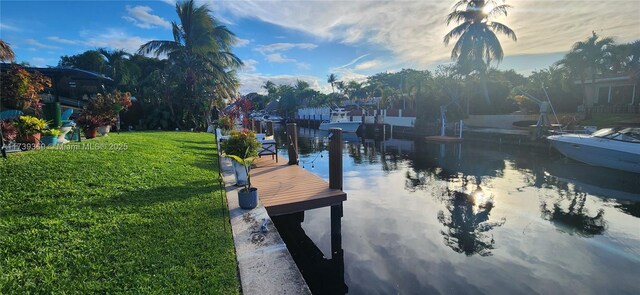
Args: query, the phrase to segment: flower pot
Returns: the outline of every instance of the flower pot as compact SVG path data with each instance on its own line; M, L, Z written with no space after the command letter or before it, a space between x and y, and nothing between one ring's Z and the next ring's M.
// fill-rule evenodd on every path
M244 188L238 191L238 199L240 208L247 210L252 209L256 207L258 202L258 193L257 188L253 187L248 191L247 192Z
M109 125L105 126L101 126L97 128L97 132L102 136L105 136L110 132L111 126Z
M247 185L248 181L248 176L246 172L245 167L241 164L234 160L232 160L233 167L236 180L236 186L240 186Z
M86 139L91 139L96 137L97 135L97 128L93 127L95 128L86 128L83 130L85 135Z
M42 136L40 140L40 143L45 146L49 146L56 145L58 142L58 137L56 136Z
M23 151L34 149L38 149L40 144L40 139L41 135L42 134L38 133L30 136L19 136L16 138L16 142L19 143L20 149Z
M62 127L59 129L61 133L60 134L58 137L58 142L63 143L69 142L68 141L65 137L67 133L69 133L72 129L72 127L68 127L68 126L66 127Z

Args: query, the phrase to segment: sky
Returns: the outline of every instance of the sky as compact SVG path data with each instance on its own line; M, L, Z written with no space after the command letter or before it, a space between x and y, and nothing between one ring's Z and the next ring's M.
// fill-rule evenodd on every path
M364 80L366 76L381 72L393 72L406 68L434 70L438 65L450 62L451 45L445 46L442 38L455 24L447 25L444 20L455 2L447 0L393 1L372 1L362 0L340 1L195 1L208 4L214 16L239 37L233 50L246 64L239 74L242 94L264 91L259 87L267 80L280 84L304 80L317 90L331 92L330 85L326 82L328 73L336 73L340 80ZM105 47L135 52L143 43L152 40L172 40L171 22L176 21L175 0L149 1L57 1L1 0L0 5L0 38L9 43L15 52L18 62L26 61L32 65L41 67L57 65L60 56L78 54L90 49ZM496 67L500 69L513 69L528 76L532 71L546 68L561 58L575 42L587 39L593 30L600 35L613 37L620 44L640 39L640 0L621 1L615 0L565 0L561 1L541 0L506 0L506 4L511 5L508 16L494 19L514 29L518 42L500 37L506 58Z

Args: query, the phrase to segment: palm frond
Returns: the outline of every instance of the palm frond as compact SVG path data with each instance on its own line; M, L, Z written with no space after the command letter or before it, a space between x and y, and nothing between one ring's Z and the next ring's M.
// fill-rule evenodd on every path
M449 45L448 44L452 38L459 36L466 31L471 24L470 22L463 22L463 23L459 25L453 29L447 34L445 35L444 40L445 45Z
M492 8L487 14L487 16L492 17L503 15L506 16L508 15L508 9L512 8L512 6L503 4L502 5L498 5Z
M181 50L183 46L175 41L170 41L154 40L146 43L142 45L138 51L139 54L149 54L153 53L156 57L162 54L166 54L169 55L177 51Z
M495 22L491 22L489 25L493 30L500 33L505 35L510 38L514 41L517 41L517 37L515 33L512 29L501 23Z

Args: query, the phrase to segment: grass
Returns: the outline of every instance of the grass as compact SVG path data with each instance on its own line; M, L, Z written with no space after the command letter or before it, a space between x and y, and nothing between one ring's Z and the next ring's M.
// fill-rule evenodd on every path
M239 289L233 241L221 198L217 178L215 141L211 134L167 132L138 132L111 135L93 140L67 144L66 150L52 149L11 154L7 160L0 159L0 293L152 293L171 294L182 293L235 294Z
M635 125L640 125L640 115L636 114L599 113L594 113L590 119L584 120L579 123L582 125L588 125L597 126L598 128L615 127L621 125L626 125L630 124Z

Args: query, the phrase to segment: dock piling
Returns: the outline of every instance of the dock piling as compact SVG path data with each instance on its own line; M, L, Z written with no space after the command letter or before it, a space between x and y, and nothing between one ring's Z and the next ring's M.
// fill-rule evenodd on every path
M338 189L342 190L343 186L343 176L342 153L342 128L332 128L328 131L330 131L331 135L329 146L329 187L332 189Z
M287 123L287 127L286 132L287 130L288 148L288 156L289 160L288 164L291 165L297 165L298 163L298 155L297 150L298 152L297 124L295 123Z

